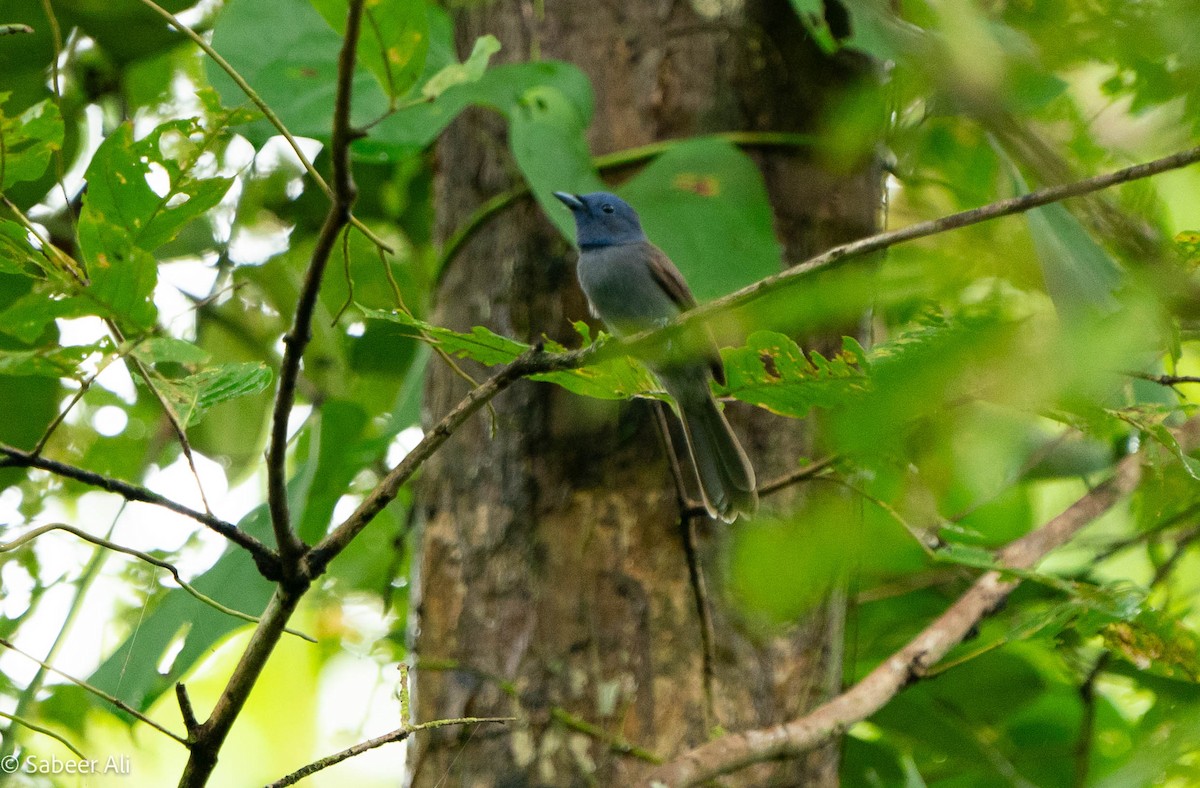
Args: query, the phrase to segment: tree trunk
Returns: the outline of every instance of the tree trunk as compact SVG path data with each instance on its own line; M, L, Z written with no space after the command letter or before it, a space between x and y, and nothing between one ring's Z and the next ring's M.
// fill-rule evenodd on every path
M516 715L514 724L427 733L414 739L410 762L413 785L632 785L646 762L611 745L619 739L665 757L704 741L717 725L732 731L782 721L803 712L839 688L843 606L833 600L781 633L750 634L722 591L722 567L731 528L700 522L698 550L707 576L715 637L711 704L706 700L701 620L691 582L677 497L650 403L610 403L579 398L551 385L525 381L495 399L495 437L486 414L471 419L426 467L417 497L422 542L412 586L417 669L415 714L422 721L468 715ZM489 31L504 42L503 57L519 61L540 47L542 56L574 61L590 76L596 95L596 117L589 136L593 152L602 153L667 138L738 129L811 131L823 108L862 68L822 57L804 34L787 1L745 3L596 0L555 0L540 20L527 0L468 5L456 18L460 48ZM587 314L574 274L574 253L527 199L478 230L445 273L434 321L462 330L478 324L527 341L548 335L573 343L570 322ZM872 162L847 175L825 172L802 152L756 152L777 213L777 228L789 262L874 229L880 196L878 171ZM443 239L481 202L515 184L502 121L479 110L453 123L439 145L438 215ZM792 469L813 443L804 425L734 405L726 409L762 480ZM837 748L830 745L798 763L773 764L742 772L730 784L833 785L837 778ZM464 381L435 361L425 393L429 419L437 419L466 393ZM705 18L695 8L734 9ZM787 506L787 493L766 503Z

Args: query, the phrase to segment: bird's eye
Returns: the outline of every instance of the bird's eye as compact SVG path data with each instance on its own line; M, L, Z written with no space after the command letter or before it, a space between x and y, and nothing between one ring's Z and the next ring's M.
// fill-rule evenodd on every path
M605 213L610 214L614 213L615 209L613 205L606 203L601 206L601 210Z

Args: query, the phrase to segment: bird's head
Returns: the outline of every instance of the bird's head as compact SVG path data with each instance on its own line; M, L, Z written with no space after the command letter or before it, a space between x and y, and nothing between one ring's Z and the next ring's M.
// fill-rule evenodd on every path
M615 195L607 192L598 192L581 195L575 195L555 191L554 195L572 211L576 223L577 241L581 249L585 249L639 242L646 239L637 214L631 206Z

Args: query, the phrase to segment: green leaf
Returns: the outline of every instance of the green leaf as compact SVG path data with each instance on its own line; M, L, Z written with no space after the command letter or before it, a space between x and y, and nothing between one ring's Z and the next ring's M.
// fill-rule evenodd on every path
M538 85L525 92L511 116L510 145L517 163L531 190L545 213L568 240L574 237L574 221L570 214L552 194L556 191L584 193L603 190L605 186L596 173L585 137L588 119L581 116L577 106L555 87Z
M1041 265L1047 291L1058 310L1066 316L1073 317L1092 312L1104 314L1114 312L1118 307L1114 294L1123 282L1121 267L1091 236L1074 216L1060 202L1027 212L1026 219ZM1028 194L1027 185L1010 162L1018 194Z
M272 372L265 364L254 362L225 364L198 372L183 378L175 379L159 379L156 384L172 403L182 422L186 425L196 424L208 409L223 402L262 391L269 385L272 379Z
M835 52L839 46L834 37L826 20L823 0L790 0L792 6L807 32L811 35L822 51L828 54Z
M136 245L124 226L109 223L101 213L87 210L86 204L78 224L79 243L86 260L91 283L79 295L66 301L74 302L71 314L96 314L114 319L138 329L148 329L154 325L157 313L152 297L157 280L157 262L149 252Z
M131 355L146 363L152 364L162 362L171 362L188 365L204 364L210 359L210 353L190 342L172 337L152 337L137 343L131 351Z
M5 190L16 182L37 180L46 171L54 152L62 149L64 126L56 104L48 99L29 107L16 118L7 117L0 111L0 137L4 145L4 153L0 191ZM0 105L8 98L9 93L0 93Z
M386 94L394 99L405 94L421 75L429 45L428 14L423 0L374 0L365 4L357 50L358 62L373 73ZM344 36L348 5L344 0L311 0L312 4L339 36Z
M575 107L578 115L590 122L593 109L591 86L586 76L575 65L553 61L541 61L526 63L500 65L487 70L477 81L458 84L449 87L432 102L423 102L391 114L373 129L372 138L391 145L425 147L466 107L476 104L494 109L509 118L515 113L523 97L532 88L542 86L558 89Z
M428 99L435 99L451 87L479 81L483 76L491 57L502 49L498 39L491 35L484 35L477 39L468 58L463 62L446 65L429 78L421 88L421 95Z
M37 269L43 269L48 263L30 244L28 231L21 225L9 220L0 220L0 273L13 274L34 275Z
M100 349L99 345L85 346L52 346L28 350L0 350L0 375L12 376L65 377L80 379L84 377L78 366L89 356Z
M748 157L733 144L718 138L697 138L673 145L617 191L637 209L649 238L665 250L686 278L698 300L703 301L723 295L781 270L781 249L774 232L771 205L759 170Z
M777 414L801 418L813 407L834 407L856 393L868 390L869 380L862 348L852 340L845 340L844 351L829 360L814 352L807 357L795 342L785 335L773 332L759 331L751 335L743 347L725 350L722 354L725 365L727 384L717 389L718 393L765 408Z
M573 370L532 375L530 379L554 383L581 395L605 399L623 399L635 396L662 397L661 387L652 374L640 363L630 357L618 357ZM412 336L436 344L448 353L461 358L468 358L490 366L509 363L529 349L529 345L498 335L483 327L475 326L468 335L417 320L403 313L361 308L367 318L391 321L412 329ZM566 348L548 340L544 344L546 351L559 352Z
M273 3L254 0L230 0L224 6L214 28L212 44L242 76L295 135L324 139L329 138L337 80L338 60L342 39L307 0L277 0ZM363 125L376 119L388 111L390 102L378 79L366 67L355 70L353 86L352 124ZM247 97L225 72L210 62L207 66L210 83L218 90L225 106L241 106ZM277 132L265 121L253 125L250 135L253 141L260 142Z
M203 152L210 139L195 120L175 120L158 126L142 139L133 141L131 124L123 124L105 139L94 155L85 175L89 187L84 202L84 215L89 213L126 229L132 242L150 253L173 238L185 224L216 205L228 190L233 180L226 178L195 179L189 171L199 154ZM169 178L164 194L157 193L146 179L159 167Z

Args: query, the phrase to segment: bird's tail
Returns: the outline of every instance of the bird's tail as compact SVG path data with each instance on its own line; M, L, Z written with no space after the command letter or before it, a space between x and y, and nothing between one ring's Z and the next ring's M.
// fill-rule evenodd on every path
M676 398L683 427L706 507L710 515L726 522L732 522L740 515L753 516L758 507L755 474L750 462L718 405L706 389L703 396Z

